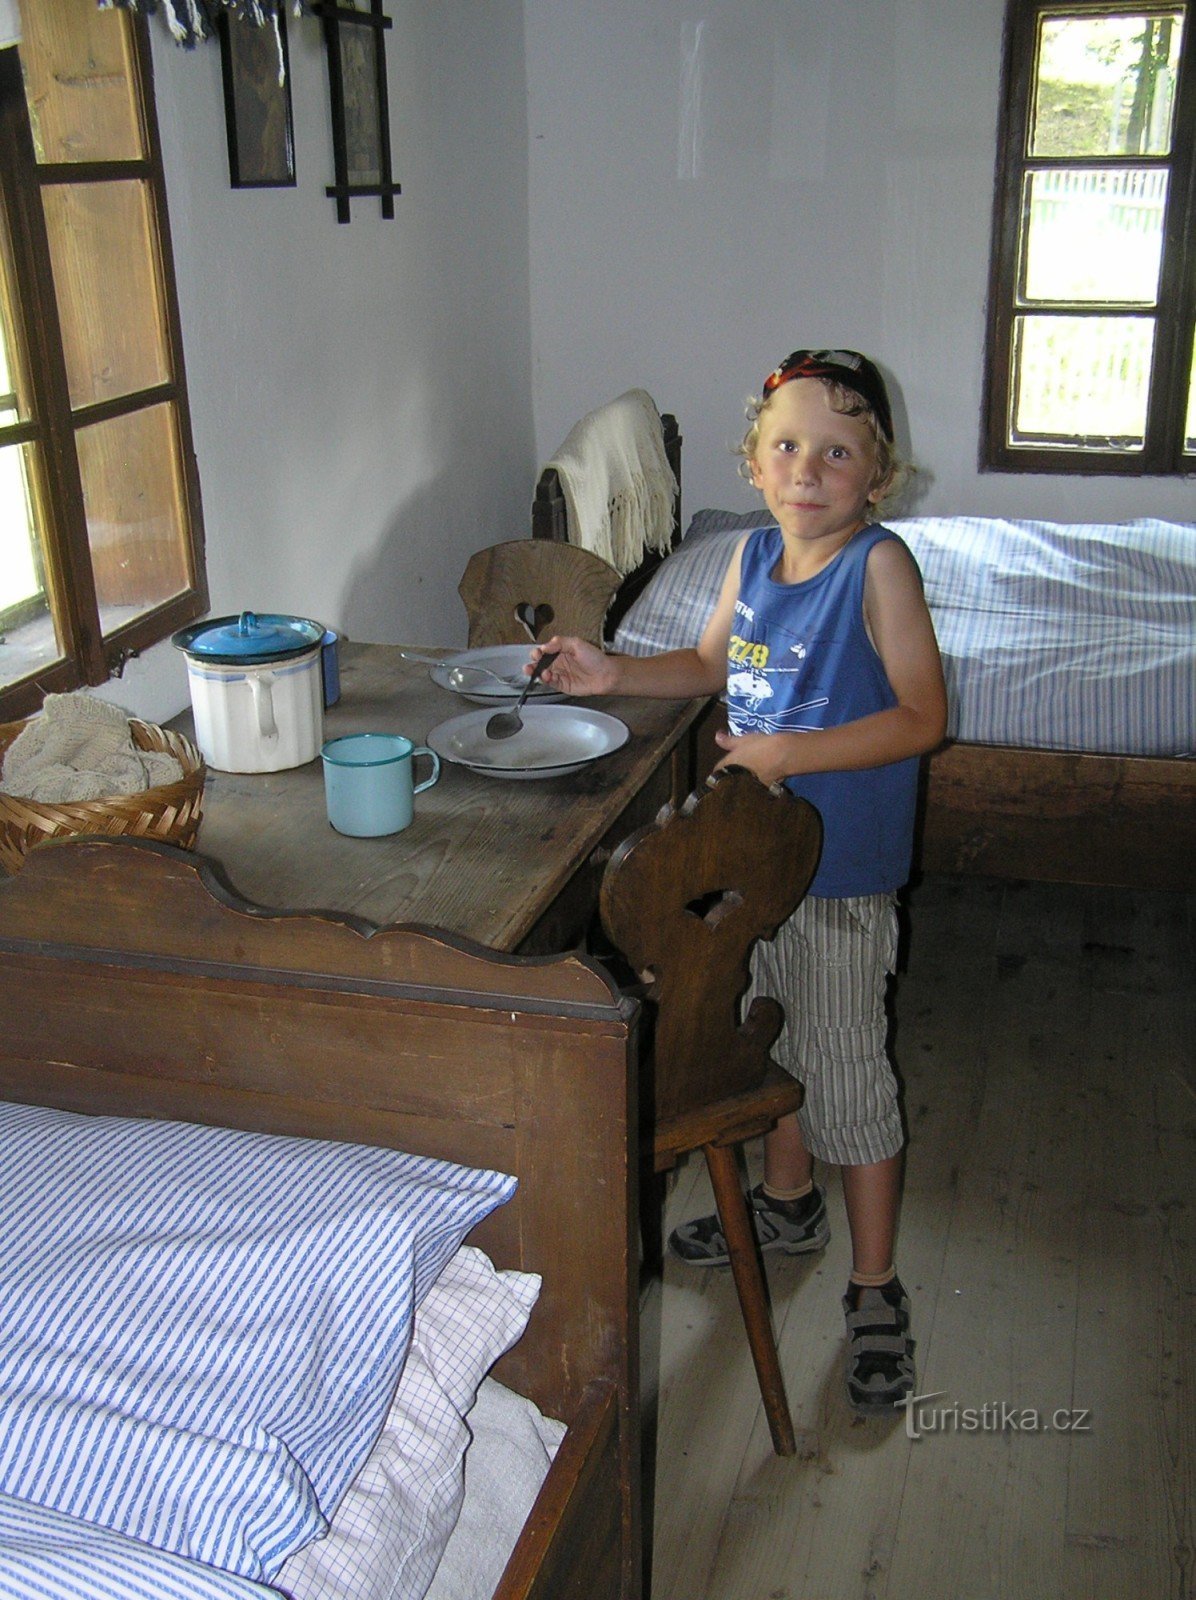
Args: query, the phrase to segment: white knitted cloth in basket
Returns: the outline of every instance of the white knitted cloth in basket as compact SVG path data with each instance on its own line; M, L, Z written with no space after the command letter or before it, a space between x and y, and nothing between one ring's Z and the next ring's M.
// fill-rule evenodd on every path
M29 722L9 747L5 756L0 787L10 795L47 804L89 801L116 795L127 795L180 780L184 773L180 763L169 753L139 750L133 740L128 716L117 706L83 693L46 696L41 715Z

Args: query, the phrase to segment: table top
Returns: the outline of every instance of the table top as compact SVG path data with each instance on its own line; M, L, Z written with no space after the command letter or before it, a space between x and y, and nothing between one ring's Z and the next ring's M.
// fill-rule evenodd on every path
M324 910L353 914L378 925L412 921L468 937L498 950L515 951L640 791L652 780L704 708L706 700L655 700L611 696L590 703L626 722L631 736L622 748L569 775L543 780L498 780L442 760L440 781L416 797L414 822L399 834L371 839L344 838L328 823L321 760L279 773L233 774L209 768L196 850L218 861L233 889L247 900L273 909ZM366 731L399 733L421 744L434 725L477 707L431 681L428 668L401 659L398 646L342 643L340 653L341 700L325 713L324 738ZM194 737L190 710L172 724ZM417 778L427 770L421 758Z

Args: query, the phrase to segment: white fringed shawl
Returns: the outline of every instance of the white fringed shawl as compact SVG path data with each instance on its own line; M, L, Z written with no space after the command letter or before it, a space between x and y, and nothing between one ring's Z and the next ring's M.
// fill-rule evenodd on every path
M660 415L651 397L644 390L634 389L579 420L548 465L557 471L566 503L570 541L601 557L625 575L639 565L647 551L667 552L672 537L676 480L664 451Z
M168 27L177 43L189 48L210 37L214 30L217 17L224 11L258 26L270 25L278 35L278 13L290 6L294 15L299 16L309 9L309 0L97 0L100 9L120 8L143 14L153 14L161 7ZM279 47L281 70L281 43Z
M166 22L175 41L190 48L211 35L217 14L224 10L258 25L272 25L277 36L278 30L277 14L288 0L162 0ZM0 48L20 44L21 30L18 0L0 0ZM96 0L100 10L118 7L145 14L158 11L160 0ZM307 9L308 0L292 0L295 16Z

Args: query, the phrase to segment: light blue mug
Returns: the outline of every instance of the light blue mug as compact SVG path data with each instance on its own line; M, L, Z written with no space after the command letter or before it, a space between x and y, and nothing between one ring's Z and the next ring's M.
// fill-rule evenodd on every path
M325 743L321 748L328 818L335 831L354 837L376 837L397 833L411 824L414 812L414 796L432 786L440 776L440 761L436 753L400 735L381 733L363 733L339 737ZM414 781L415 757L425 754L432 762L432 774L419 784Z

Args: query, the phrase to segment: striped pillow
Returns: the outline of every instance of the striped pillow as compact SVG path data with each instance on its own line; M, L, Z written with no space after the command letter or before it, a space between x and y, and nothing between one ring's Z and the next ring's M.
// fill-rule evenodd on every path
M382 1425L408 1349L413 1313L468 1229L512 1194L516 1180L382 1149L182 1124L96 1117L0 1102L0 1474L0 1490L248 1577L267 1580L289 1554L320 1534Z
M274 1600L274 1592L237 1576L195 1563L85 1522L0 1494L0 1600L129 1600Z
M697 645L716 604L731 556L744 531L775 523L770 514L762 508L744 514L711 509L695 512L679 548L666 558L636 601L632 604L615 633L614 648L621 653L640 656Z

